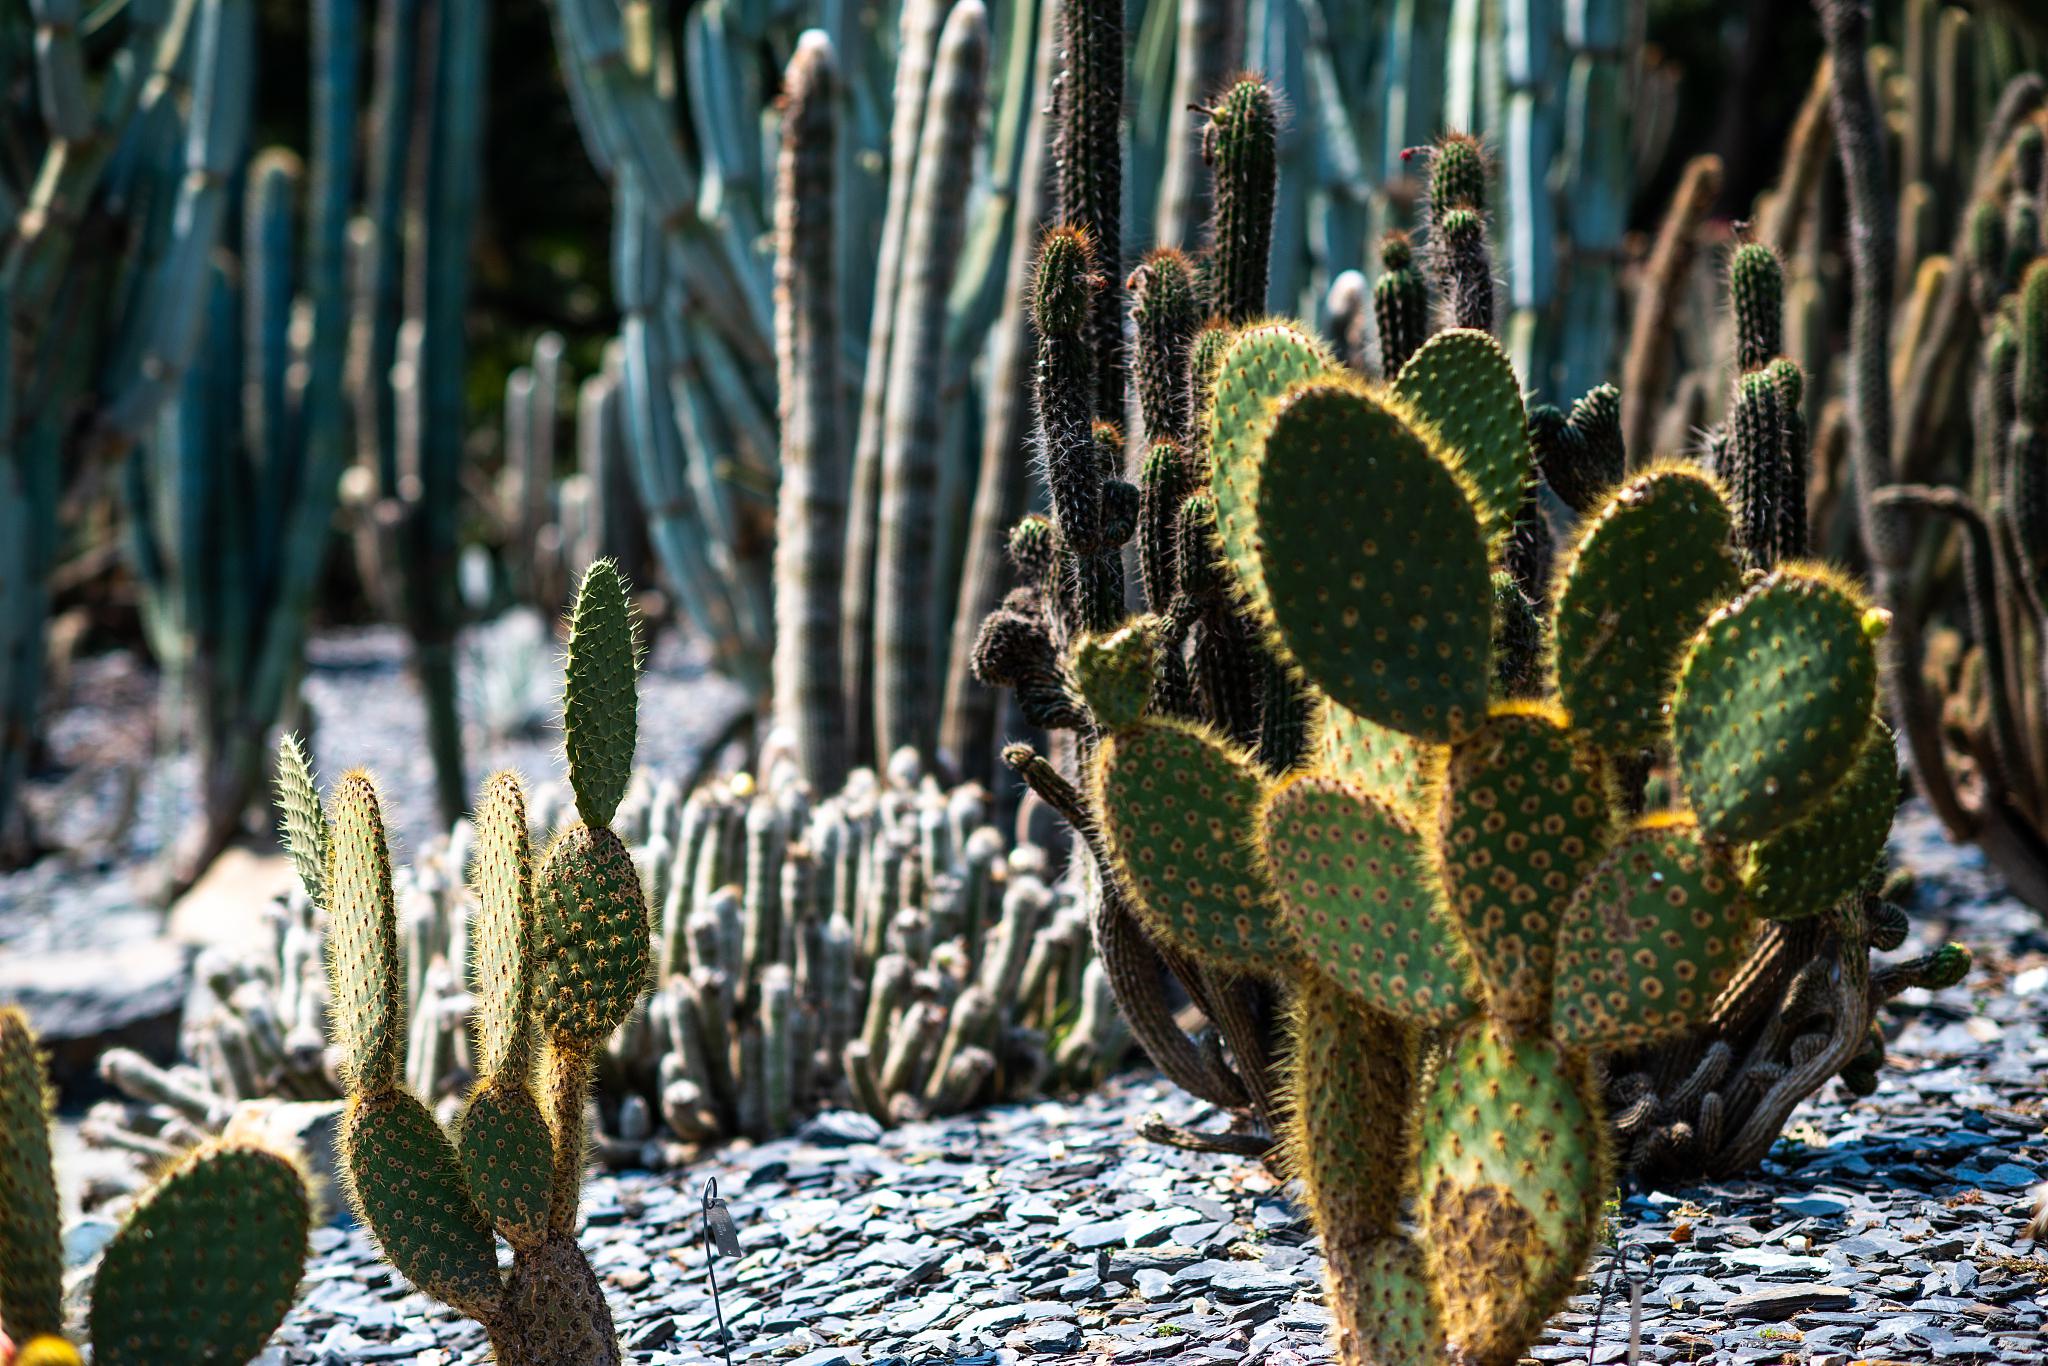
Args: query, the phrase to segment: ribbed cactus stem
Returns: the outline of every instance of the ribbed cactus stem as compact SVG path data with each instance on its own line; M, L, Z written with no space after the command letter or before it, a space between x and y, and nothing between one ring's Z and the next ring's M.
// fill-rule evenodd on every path
M944 662L933 638L933 574L939 518L936 508L944 417L941 404L946 355L946 302L965 225L965 206L986 91L988 56L988 17L980 0L960 0L945 23L933 72L906 229L904 266L889 357L891 371L885 416L875 586L876 742L883 754L908 744L928 751L936 739L938 674Z
M1414 265L1412 244L1406 234L1396 230L1389 233L1380 246L1381 273L1373 286L1373 303L1379 339L1381 376L1391 382L1429 335L1427 288L1421 271Z
M1093 379L1088 395L1090 414L1109 420L1122 419L1125 387L1121 274L1122 127L1125 65L1122 0L1049 0L1060 5L1058 39L1064 59L1054 94L1053 168L1060 221L1086 231L1106 279L1088 302L1086 333Z
M1211 311L1236 324L1247 322L1265 312L1272 243L1277 166L1276 153L1277 119L1272 88L1263 80L1249 77L1236 80L1213 111L1203 134L1203 150L1214 180L1214 213L1209 277Z
M1163 248L1148 255L1127 282L1133 301L1135 360L1133 379L1138 395L1144 440L1156 447L1161 441L1187 442L1192 424L1189 379L1190 352L1203 315L1193 265L1178 249Z
M1734 316L1738 368L1743 374L1763 368L1783 352L1783 313L1784 291L1783 269L1774 251L1765 244L1750 241L1737 248L1729 266L1729 290Z

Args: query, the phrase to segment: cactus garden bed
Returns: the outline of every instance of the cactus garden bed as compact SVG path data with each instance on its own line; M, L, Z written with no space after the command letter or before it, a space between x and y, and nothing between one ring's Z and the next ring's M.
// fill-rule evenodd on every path
M861 1118L825 1115L788 1140L730 1149L688 1170L595 1176L585 1190L580 1238L605 1286L631 1362L681 1365L722 1360L705 1265L700 1196L708 1178L730 1202L744 1255L715 1264L733 1359L866 1366L888 1361L1291 1363L1331 1360L1316 1243L1288 1189L1255 1161L1179 1151L1139 1139L1134 1126L1156 1112L1179 1124L1214 1122L1204 1105L1139 1072L1079 1102L1003 1106L879 1134ZM1917 933L1971 943L1985 969L1965 986L1904 999L1878 1094L1848 1105L1838 1085L1804 1108L1754 1177L1671 1190L1624 1190L1608 1221L1626 1260L1617 1277L1610 1243L1530 1354L1536 1361L1626 1360L1632 1280L1641 1284L1640 1359L1663 1362L2031 1361L2048 1352L2048 1251L2026 1238L2030 1188L2048 1175L2042 1116L2048 1089L2048 946L2033 915L1990 885L1974 852L1955 852L1922 809L1907 809L1893 847L1918 872ZM487 1360L481 1330L405 1287L378 1260L360 1229L319 1229L305 1294L265 1360L309 1366L375 1361L468 1364Z

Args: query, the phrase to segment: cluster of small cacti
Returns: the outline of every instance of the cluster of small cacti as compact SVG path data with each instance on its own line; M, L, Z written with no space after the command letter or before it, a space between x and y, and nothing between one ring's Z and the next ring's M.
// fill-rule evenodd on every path
M81 1334L66 1322L64 1255L50 1138L50 1094L35 1035L20 1010L0 1006L0 1353L18 1366L80 1366L82 1356L74 1341L89 1343L96 1366L197 1366L248 1362L260 1352L294 1300L306 1258L312 1208L307 1178L295 1157L243 1140L212 1140L178 1159L136 1200L98 1260Z
M990 823L988 794L974 784L943 791L904 750L882 776L858 769L841 791L814 800L786 756L769 755L763 783L746 776L709 783L681 802L669 787L641 810L645 838L634 851L651 903L658 907L657 992L607 1049L605 1087L620 1158L660 1157L664 1144L643 1146L658 1115L673 1138L693 1147L737 1134L760 1138L787 1131L794 1119L824 1106L851 1104L885 1125L1101 1078L1122 1059L1126 1039L1093 956L1084 906L1051 882L1046 852L1026 843L1013 849Z

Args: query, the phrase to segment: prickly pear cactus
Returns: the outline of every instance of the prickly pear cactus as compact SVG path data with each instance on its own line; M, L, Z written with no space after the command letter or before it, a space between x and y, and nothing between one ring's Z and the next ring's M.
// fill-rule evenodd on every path
M517 777L503 772L486 781L479 801L471 879L478 907L473 925L478 1079L452 1135L403 1084L400 1062L407 1033L390 864L375 787L367 773L350 773L338 783L323 817L302 757L288 740L280 761L288 843L299 868L320 870L306 891L329 905L328 965L350 1091L339 1144L344 1181L389 1262L419 1288L479 1320L504 1366L605 1366L623 1359L602 1289L573 1238L586 1145L586 1104L595 1055L649 986L651 929L640 879L620 838L610 827L631 770L638 647L625 584L609 561L596 564L582 581L572 617L565 704L570 777L580 815L556 840L535 874L523 791ZM512 1271L500 1274L494 1233L513 1249Z
M248 1141L213 1140L188 1153L136 1202L104 1252L94 1281L84 1339L102 1366L185 1366L245 1362L257 1355L288 1311L302 1275L311 1216L306 1174L292 1158ZM0 1008L0 1318L22 1345L15 1359L24 1366L77 1366L81 1356L66 1333L61 1304L62 1251L56 1190L50 1160L48 1090L35 1038L21 1011Z
M1287 324L1258 323L1224 345L1208 414L1219 553L1271 645L1317 701L1322 735L1313 764L1278 778L1217 732L1146 707L1163 623L1150 617L1077 645L1071 673L1104 733L1091 774L1109 858L1148 929L1200 963L1289 986L1296 1001L1286 1147L1324 1237L1341 1348L1349 1363L1513 1363L1568 1293L1592 1249L1615 1163L1595 1062L1603 1052L1671 1039L1706 1017L1741 961L1757 918L1812 916L1855 890L1880 852L1898 791L1888 735L1875 720L1874 637L1884 626L1853 584L1818 566L1790 560L1745 581L1730 539L1736 519L1715 479L1691 466L1652 465L1591 505L1561 562L1540 633L1549 672L1500 670L1502 652L1529 647L1496 619L1494 581L1533 470L1519 384L1489 336L1452 330L1419 347L1385 388L1338 371ZM1667 765L1666 804L1640 811L1642 765ZM1431 1070L1415 1061L1423 1030L1437 1031Z

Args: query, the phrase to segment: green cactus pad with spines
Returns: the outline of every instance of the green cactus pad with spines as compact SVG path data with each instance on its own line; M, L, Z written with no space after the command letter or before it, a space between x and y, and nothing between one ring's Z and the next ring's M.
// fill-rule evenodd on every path
M1583 522L1552 595L1556 665L1560 699L1574 726L1602 750L1617 751L1650 745L1668 729L1665 707L1675 667L1688 641L1715 607L1739 590L1740 572L1729 545L1733 514L1713 482L1694 467L1672 464L1652 468L1628 480Z
M17 1340L62 1330L62 1275L60 1213L50 1151L50 1095L36 1038L22 1010L0 1007L0 1320Z
M1098 751L1096 783L1108 845L1148 930L1203 963L1234 971L1275 972L1291 956L1291 940L1278 922L1251 837L1260 795L1260 776L1249 758L1223 741L1194 727L1156 720L1107 740Z
M599 1048L651 986L650 918L639 877L626 846L612 830L578 824L563 832L550 848L538 878L535 948L540 974L535 984L535 1011L550 1036L584 1050Z
M1574 1282L1595 1241L1609 1181L1604 1166L1604 1124L1587 1064L1545 1039L1520 1035L1499 1022L1481 1021L1460 1030L1422 1103L1417 1132L1417 1215L1451 1360L1514 1362Z
M1319 341L1289 323L1252 324L1236 332L1222 350L1210 391L1209 410L1198 419L1209 430L1210 490L1215 500L1219 543L1240 588L1255 606L1263 601L1264 591L1253 505L1258 469L1257 456L1274 402L1295 386L1333 370L1335 362Z
M399 969L392 874L381 809L372 779L359 769L344 775L334 789L328 889L330 898L327 946L332 1034L343 1055L345 1077L353 1088L367 1093L394 1090L400 1083L406 1045L405 1000Z
M1752 915L1735 865L1726 848L1707 842L1689 815L1667 812L1646 818L1618 843L1581 886L1560 926L1551 1019L1553 1036L1567 1047L1586 1050L1634 1047L1673 1035L1704 1018L1738 966Z
M1073 670L1078 688L1101 726L1113 731L1130 728L1140 722L1151 692L1158 650L1154 631L1143 622L1124 627L1106 636L1085 638L1074 650Z
M1507 703L1496 707L1484 724L1452 746L1436 819L1450 916L1462 929L1493 1017L1522 1026L1539 1021L1548 1013L1554 942L1574 889L1606 848L1609 818L1600 769L1592 753L1576 742L1555 707L1539 703Z
M501 1077L476 1089L456 1126L456 1148L467 1189L501 1235L516 1246L531 1246L546 1234L551 1201L550 1182L554 1155L552 1135L531 1092L523 1085Z
M1440 1360L1445 1331L1435 1306L1422 1248L1406 1237L1391 1235L1371 1240L1367 1246L1349 1257L1348 1280L1353 1310L1336 1310L1340 1322L1349 1317L1365 1361L1377 1366L1427 1366Z
M1315 1227L1329 1231L1332 1246L1347 1245L1399 1226L1403 1195L1399 1182L1386 1180L1386 1172L1406 1159L1410 1142L1407 1126L1413 1108L1417 1034L1393 1018L1363 1008L1325 976L1313 974L1303 977L1289 1005L1288 1026L1293 1042L1286 1055L1287 1091L1298 1101L1285 1112L1280 1135L1288 1174L1301 1180Z
M531 846L523 791L516 775L502 771L486 781L476 815L476 840L470 876L478 907L472 926L472 984L476 1000L472 1029L478 1076L487 1079L502 1075L521 1081L527 1073L527 1033L531 992L534 904Z
M1422 835L1398 809L1335 778L1310 773L1287 782L1274 791L1258 815L1265 866L1279 914L1310 964L1361 1004L1422 1026L1443 1026L1472 1014L1471 963L1443 914L1432 854Z
M1321 693L1359 715L1424 740L1445 741L1483 717L1490 678L1492 580L1470 486L1417 432L1355 380L1329 380L1301 386L1277 404L1261 450L1254 506L1274 637Z
M326 907L325 881L329 857L329 828L309 761L297 736L288 734L280 740L275 783L277 805L281 813L284 842L301 883L313 906Z
M1854 766L1838 786L1808 814L1750 849L1745 884L1758 914L1776 920L1796 919L1824 912L1855 891L1883 853L1900 795L1900 777L1892 732L1881 722L1874 723Z
M1477 494L1477 507L1492 551L1497 555L1509 535L1533 471L1520 386L1506 352L1490 334L1473 329L1455 328L1437 333L1410 357L1391 387L1413 420L1433 426L1446 449L1453 452Z
M1325 703L1321 715L1321 744L1324 764L1335 776L1403 808L1411 817L1424 809L1433 779L1440 770L1444 748L1359 716L1336 703Z
M385 1259L418 1288L474 1317L489 1317L502 1295L490 1222L469 1193L456 1152L425 1107L408 1092L394 1091L378 1096L352 1096L345 1111L339 1143L344 1174L357 1209L370 1226Z
M627 788L636 744L637 720L635 681L638 667L636 634L627 588L613 560L595 561L584 574L570 620L563 711L563 725L570 780L579 814L588 827L608 826Z
M1704 829L1715 838L1737 842L1759 841L1801 816L1827 795L1853 765L1873 721L1877 669L1873 645L1863 626L1868 604L1838 576L1818 566L1790 564L1720 609L1700 629L1681 666L1672 704L1677 751L1685 792Z
M286 1156L253 1145L215 1140L193 1151L137 1203L105 1250L93 1287L89 1327L96 1366L189 1366L248 1361L258 1354L290 1309L304 1269L311 1215L305 1176Z

